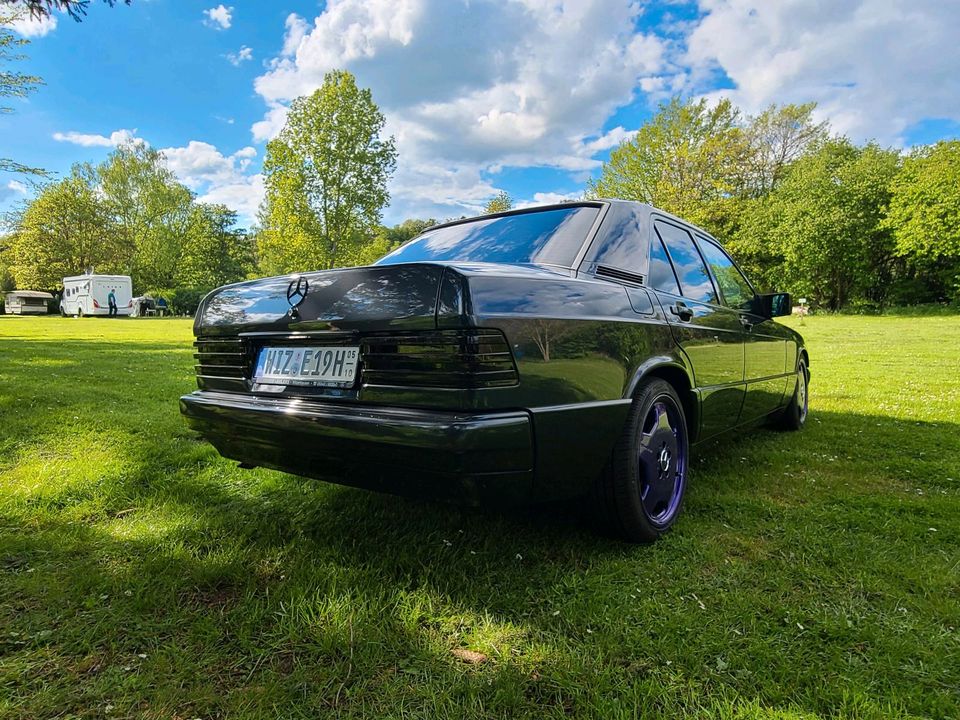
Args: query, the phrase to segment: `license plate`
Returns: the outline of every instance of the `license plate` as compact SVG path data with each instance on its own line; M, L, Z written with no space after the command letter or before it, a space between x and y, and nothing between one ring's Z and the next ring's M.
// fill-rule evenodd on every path
M359 357L359 347L304 347L265 347L260 351L254 374L254 382L279 385L320 386L339 386L352 385L355 379Z

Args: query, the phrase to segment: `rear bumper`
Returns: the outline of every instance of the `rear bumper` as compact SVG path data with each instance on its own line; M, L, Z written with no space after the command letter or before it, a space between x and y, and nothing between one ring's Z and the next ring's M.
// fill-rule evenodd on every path
M489 500L522 502L528 498L533 486L534 447L530 414L524 411L484 413L444 412L378 407L362 407L303 399L273 398L199 390L180 399L180 407L190 426L202 434L226 458L338 483L404 495L436 497L474 504Z

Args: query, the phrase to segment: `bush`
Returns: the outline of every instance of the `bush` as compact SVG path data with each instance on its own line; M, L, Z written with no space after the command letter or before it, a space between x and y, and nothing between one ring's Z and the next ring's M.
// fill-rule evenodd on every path
M200 303L209 290L205 288L178 288L158 293L157 297L163 297L167 300L169 311L175 315L188 315L193 316L196 312Z

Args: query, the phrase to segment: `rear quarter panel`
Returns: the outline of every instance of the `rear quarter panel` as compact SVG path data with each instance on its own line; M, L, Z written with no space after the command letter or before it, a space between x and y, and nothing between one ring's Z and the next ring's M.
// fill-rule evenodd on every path
M563 497L583 492L602 470L625 423L638 375L654 363L684 366L658 304L643 288L632 288L602 280L558 275L553 276L511 277L475 275L468 278L469 323L503 331L514 354L520 378L517 386L479 391L475 396L477 407L527 409L533 416L536 443L537 495L541 497Z

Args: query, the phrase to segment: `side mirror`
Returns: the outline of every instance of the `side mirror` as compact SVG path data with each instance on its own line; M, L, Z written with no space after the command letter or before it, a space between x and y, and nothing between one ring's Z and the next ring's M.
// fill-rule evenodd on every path
M792 311L791 297L789 293L771 293L757 295L762 316L770 318L791 315Z

